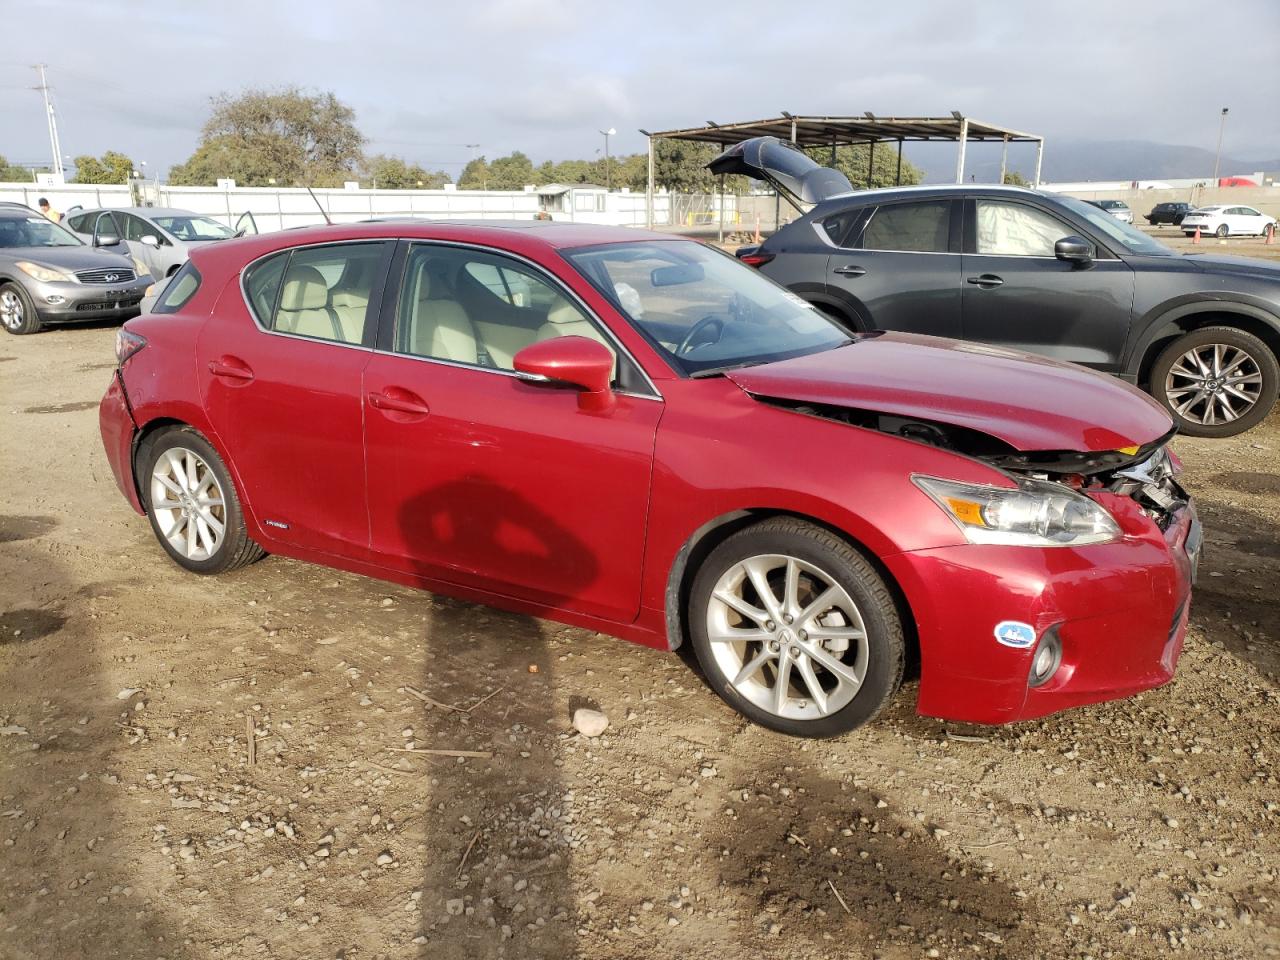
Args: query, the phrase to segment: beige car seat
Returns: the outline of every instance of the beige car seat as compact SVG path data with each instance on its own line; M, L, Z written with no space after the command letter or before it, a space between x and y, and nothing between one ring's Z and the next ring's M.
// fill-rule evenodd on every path
M475 328L464 309L453 299L429 299L432 283L430 273L424 268L419 275L416 310L410 331L408 348L413 354L471 364L478 363L478 342Z
M359 338L358 334L353 340L348 340L338 316L330 306L328 286L322 274L315 267L299 266L291 269L284 283L275 326L275 330L311 337L355 343Z

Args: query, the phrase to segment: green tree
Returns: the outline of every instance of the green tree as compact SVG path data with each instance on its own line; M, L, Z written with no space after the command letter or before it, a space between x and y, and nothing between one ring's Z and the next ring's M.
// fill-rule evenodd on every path
M9 163L5 157L0 156L0 182L33 182L33 171L26 167Z
M428 171L419 165L408 163L401 158L379 154L365 159L362 165L361 177L367 186L379 189L439 189L450 180L448 175L441 171Z
M1007 171L1004 176L1003 183L1009 185L1014 185L1022 187L1030 187L1031 185L1027 179L1017 171Z
M458 183L459 189L470 190L480 190L489 189L489 181L492 177L488 162L484 156L474 158L466 164L459 177Z
M124 184L129 181L135 168L133 162L128 156L116 151L107 151L100 159L89 155L78 156L73 160L76 170L76 175L73 182L81 184Z
M869 146L864 144L837 147L835 163L831 163L831 147L808 148L805 152L821 165L833 167L846 175L855 188L869 188L893 186L898 183L896 146L886 143L879 143L871 157ZM921 183L923 172L904 158L901 169L901 183L905 185ZM870 178L867 172L870 162Z
M169 179L173 184L209 184L225 176L247 186L265 186L272 180L281 185L336 186L353 177L362 160L363 136L356 127L354 111L331 92L306 93L295 86L274 90L251 89L235 96L223 93L212 98L212 113L202 129L201 142L190 159L171 169Z
M523 186L534 183L534 173L532 163L528 156L518 150L507 156L497 158L490 164L488 189L497 190L520 190Z

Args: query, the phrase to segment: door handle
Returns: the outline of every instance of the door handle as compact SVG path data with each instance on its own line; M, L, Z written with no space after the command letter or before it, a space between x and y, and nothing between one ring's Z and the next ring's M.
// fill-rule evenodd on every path
M833 272L845 276L855 277L865 275L867 271L864 267L857 265L846 265L834 268Z
M216 376L246 381L251 381L255 378L252 370L245 364L237 358L225 356L216 360L209 362L208 367L210 373Z
M397 388L388 388L396 391L395 393L381 392L370 393L368 397L370 405L379 410L420 416L429 415L429 409L425 402L408 391Z
M979 286L985 289L997 287L1003 284L1003 279L998 276L990 274L984 274L979 276L967 278L967 283Z

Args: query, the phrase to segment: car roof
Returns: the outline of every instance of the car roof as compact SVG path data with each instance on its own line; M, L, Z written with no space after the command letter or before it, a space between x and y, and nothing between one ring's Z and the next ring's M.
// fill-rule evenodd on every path
M1052 191L1036 190L1013 185L968 183L964 184L927 184L887 187L862 190L839 194L822 201L817 206L821 207L830 204L837 203L843 206L853 202L877 203L902 197L948 196L959 194L970 196L1016 196L1057 197Z
M145 219L157 216L189 216L193 217L206 216L193 211L177 208L143 207L128 207L106 208L96 207L72 211L73 217L98 212L118 212L136 215Z

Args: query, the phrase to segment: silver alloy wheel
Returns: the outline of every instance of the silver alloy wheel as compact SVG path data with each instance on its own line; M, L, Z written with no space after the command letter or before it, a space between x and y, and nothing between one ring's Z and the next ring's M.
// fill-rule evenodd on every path
M0 292L0 320L9 330L17 330L23 325L24 317L23 303L20 296L11 288Z
M1224 424L1238 419L1250 411L1260 399L1263 385L1262 370L1256 359L1244 349L1230 344L1214 343L1193 347L1175 361L1165 378L1165 395L1176 413L1187 420L1204 425Z
M848 705L862 685L868 667L868 644L864 619L846 590L829 574L812 564L791 556L771 554L748 558L732 566L716 582L706 612L707 634L716 667L737 693L764 711L786 719L811 720L829 716Z
M171 447L162 454L153 466L150 488L150 506L159 531L173 549L190 560L199 561L211 559L220 548L225 535L226 509L223 491L214 472L198 454L187 448Z

